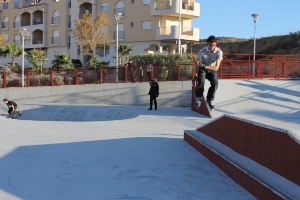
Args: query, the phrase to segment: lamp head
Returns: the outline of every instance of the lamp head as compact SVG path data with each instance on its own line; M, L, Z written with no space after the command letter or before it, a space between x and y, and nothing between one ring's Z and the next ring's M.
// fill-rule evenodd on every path
M257 14L253 14L251 15L255 23L258 19L259 15Z

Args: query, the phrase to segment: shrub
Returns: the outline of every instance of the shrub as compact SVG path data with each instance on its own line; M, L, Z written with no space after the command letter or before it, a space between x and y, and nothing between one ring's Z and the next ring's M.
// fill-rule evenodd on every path
M53 80L54 81L54 85L64 85L64 78L61 76L55 76Z

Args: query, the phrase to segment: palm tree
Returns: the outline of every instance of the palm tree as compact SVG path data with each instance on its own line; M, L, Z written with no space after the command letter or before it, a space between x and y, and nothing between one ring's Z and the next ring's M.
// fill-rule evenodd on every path
M64 54L59 53L55 55L55 59L53 60L52 61L53 67L55 68L72 69L74 68L72 64L72 62L69 56L70 55Z
M22 54L22 48L18 47L13 43L11 43L7 44L2 50L1 48L0 54L4 57L11 57L12 59L12 66L15 66L15 58L20 57Z
M29 63L31 63L34 67L36 69L40 68L40 71L42 75L42 65L44 62L48 62L48 60L46 56L45 57L45 52L40 49L34 49L32 50L28 53L26 55L27 58Z
M118 52L121 57L128 55L133 49L130 45L124 44L125 45L121 44L119 46Z

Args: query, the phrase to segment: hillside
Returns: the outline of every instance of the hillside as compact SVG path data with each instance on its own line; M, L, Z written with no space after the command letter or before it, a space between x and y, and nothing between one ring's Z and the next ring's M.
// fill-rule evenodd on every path
M259 38L256 39L256 54L299 54L300 57L300 32L295 32L288 35ZM221 48L224 53L247 54L253 54L254 39L227 38L222 37L218 38L218 42L217 46ZM201 40L196 44L192 45L192 52L198 52L202 47L206 46L206 40ZM191 48L188 46L188 53L190 53Z

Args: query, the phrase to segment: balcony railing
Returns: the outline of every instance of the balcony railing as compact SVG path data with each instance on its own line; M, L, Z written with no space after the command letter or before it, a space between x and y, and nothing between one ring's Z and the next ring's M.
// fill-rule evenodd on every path
M17 29L20 28L20 22L13 22L13 29Z
M21 26L30 26L30 20L22 20L21 22Z
M31 39L25 39L24 41L24 45L31 45Z
M8 29L8 22L2 22L2 27L1 25L2 29ZM5 5L5 4L4 3L4 5Z
M124 14L124 7L122 8L116 8L114 9L114 13L120 13Z
M183 2L182 5L182 9L189 10L194 10L194 2Z
M32 40L32 44L35 44L33 45L38 44L43 44L43 39L41 38L33 38Z
M118 40L122 39L120 40L124 40L124 31L118 31L118 39ZM116 40L117 32L117 31L114 31L114 37L113 35L114 40Z
M162 10L171 9L171 1L166 1L168 2L156 2L156 8L154 9L158 10Z
M32 21L33 26L34 25L43 24L43 19L41 18L34 18Z
M171 27L161 27L160 30L160 35L170 35L171 33Z
M51 20L51 24L59 24L60 22L60 16L54 16L56 17L52 17Z
M59 37L51 37L51 44L59 44Z

